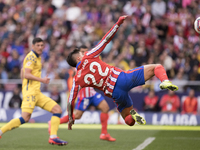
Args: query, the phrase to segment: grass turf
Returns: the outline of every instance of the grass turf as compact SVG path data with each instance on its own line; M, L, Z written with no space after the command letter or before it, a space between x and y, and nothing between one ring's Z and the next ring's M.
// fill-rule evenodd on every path
M27 124L19 128L6 133L0 140L0 150L53 150L57 149L80 150L131 150L135 148L142 143L149 137L155 137L156 139L143 150L191 150L199 150L200 144L200 133L199 127L184 127L178 126L174 127L164 126L140 126L130 127L123 125L109 125L109 133L118 140L115 142L110 142L99 140L100 131L101 125L75 125L72 131L67 130L67 125L61 125L58 134L60 138L69 142L68 146L62 146L52 145L48 144L48 139L47 124ZM0 124L1 127L4 124Z

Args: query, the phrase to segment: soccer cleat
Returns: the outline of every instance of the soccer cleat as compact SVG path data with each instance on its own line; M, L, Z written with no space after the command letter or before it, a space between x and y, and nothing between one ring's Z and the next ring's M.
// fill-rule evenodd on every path
M67 142L62 140L57 137L58 138L49 138L49 144L55 145L53 144L61 146L66 145L69 143Z
M146 124L146 120L142 117L133 109L130 111L130 113L132 117L137 123L141 125L145 125Z
M108 134L103 134L103 132L100 136L101 141L102 140L105 140L113 142L117 140L109 135L111 134L106 133Z
M48 121L48 132L50 136L51 126L51 121Z
M168 89L172 91L177 91L178 90L178 86L177 86L173 84L169 81L164 81L158 86L162 89Z

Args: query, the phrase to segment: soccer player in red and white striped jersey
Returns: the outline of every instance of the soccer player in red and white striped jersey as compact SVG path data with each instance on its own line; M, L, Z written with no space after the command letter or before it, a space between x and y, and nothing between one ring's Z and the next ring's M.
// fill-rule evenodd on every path
M133 108L133 103L128 93L131 89L137 86L145 84L145 82L155 75L157 77L161 80L160 88L165 89L174 90L172 91L178 90L178 87L174 85L169 81L165 70L163 66L159 64L155 64L145 65L128 71L124 71L116 67L108 65L99 58L99 56L106 46L111 40L117 31L119 27L128 16L121 16L117 22L107 33L98 44L97 46L89 51L83 55L78 49L76 49L68 55L67 61L70 66L77 68L77 72L73 79L73 85L70 93L68 105L69 125L69 130L74 122L74 118L72 117L74 105L74 103L80 89L86 87L93 87L103 91L106 96L112 97L117 105L119 111L127 124L131 126L134 125L135 121L140 124L146 124L145 119L138 114Z
M102 127L100 137L101 140L114 141L116 141L116 139L110 136L107 131L107 124L109 116L108 114L109 108L109 107L106 101L103 96L99 93L96 92L93 87L84 87L86 88L82 88L78 93L78 97L75 108L76 108L76 111L73 116L75 120L81 118L84 112L88 107L92 105L96 107L100 110L101 110L100 119ZM60 124L67 123L69 120L69 116L67 115L60 119ZM86 46L82 45L79 49L82 53L83 55L88 49ZM51 125L49 121L49 123L49 132Z

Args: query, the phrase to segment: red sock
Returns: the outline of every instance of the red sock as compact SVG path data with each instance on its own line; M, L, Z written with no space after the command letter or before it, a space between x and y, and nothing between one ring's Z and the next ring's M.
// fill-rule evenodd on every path
M133 119L131 115L129 115L125 117L125 123L130 126L133 126L135 124L135 120Z
M159 65L155 67L154 72L155 76L160 79L161 82L165 80L169 80L167 76L166 72L163 66L161 65Z
M108 116L109 118L108 113L101 113L100 117L102 128L101 133L106 134L107 134L107 126Z
M65 116L61 118L60 119L60 124L66 123L70 120L69 119L68 115ZM73 113L73 119L75 117Z
M70 120L69 119L68 115L65 116L61 118L60 119L60 124L66 123Z

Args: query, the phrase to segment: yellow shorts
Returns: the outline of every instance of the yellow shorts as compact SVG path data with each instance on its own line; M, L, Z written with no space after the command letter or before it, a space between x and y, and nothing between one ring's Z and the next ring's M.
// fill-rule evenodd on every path
M57 103L55 101L41 93L42 92L37 92L34 94L30 94L26 93L26 95L23 95L23 99L21 107L22 111L22 112L26 112L31 113L33 112L35 106L38 106L45 110L49 111L50 113L52 109L56 104L57 106Z

